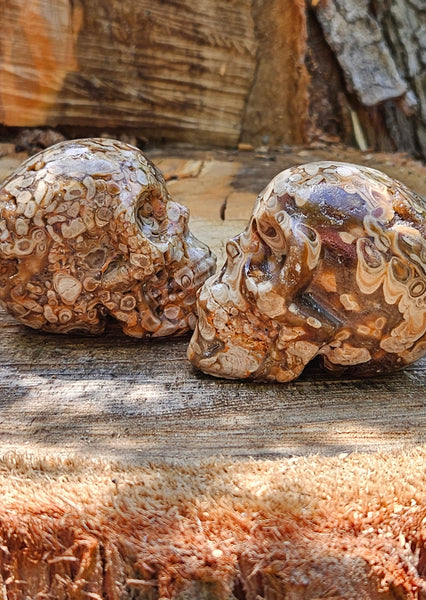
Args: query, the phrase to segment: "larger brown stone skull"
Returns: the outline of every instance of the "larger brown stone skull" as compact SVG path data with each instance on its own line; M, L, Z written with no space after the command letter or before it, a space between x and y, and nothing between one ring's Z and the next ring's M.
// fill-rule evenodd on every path
M195 292L215 268L215 260L207 247L196 239L188 230L188 210L170 199L162 176L156 167L136 148L114 140L88 139L60 143L27 160L0 187L0 301L7 310L23 323L37 329L60 333L79 332L94 334L103 332L107 314L118 320L126 334L134 336L165 336L182 333L195 327Z
M279 174L259 196L250 223L243 233L228 242L227 261L219 275L209 279L200 290L198 305L199 322L190 344L188 356L197 367L209 374L227 378L248 378L286 382L297 377L315 356L321 355L326 368L339 374L346 373L368 376L399 369L423 356L426 350L426 206L424 201L398 182L375 170L337 162L318 162L291 168Z

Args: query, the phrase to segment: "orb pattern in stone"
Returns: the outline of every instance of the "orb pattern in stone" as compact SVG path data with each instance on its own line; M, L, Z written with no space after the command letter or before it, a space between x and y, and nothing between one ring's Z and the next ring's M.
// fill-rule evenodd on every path
M207 246L196 239L188 229L188 210L171 199L160 171L136 148L115 140L101 139L84 139L59 143L26 160L0 187L0 303L17 319L30 327L51 332L97 334L104 330L108 314L116 319L126 334L137 337L149 336L158 337L183 333L195 326L195 307L196 291L215 268L215 260Z
M345 163L323 161L290 168L278 174L258 197L251 219L245 231L228 242L226 263L218 275L211 277L200 289L198 303L198 324L191 340L187 355L194 364L205 373L226 378L247 378L287 382L297 378L313 358L319 356L325 368L339 375L372 376L400 369L424 356L426 351L426 202L399 182L374 169Z

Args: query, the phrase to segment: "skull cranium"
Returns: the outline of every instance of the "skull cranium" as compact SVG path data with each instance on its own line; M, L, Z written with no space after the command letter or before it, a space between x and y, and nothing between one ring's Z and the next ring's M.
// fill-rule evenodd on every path
M191 234L188 228L188 210L170 198L160 171L136 148L114 140L100 139L87 139L60 143L28 159L0 187L0 301L8 311L23 323L37 329L60 333L77 332L96 334L104 331L107 314L117 319L126 334L134 336L164 336L182 333L195 327L195 292L208 276L214 272L215 260L208 248Z
M188 350L189 359L204 372L224 378L248 378L286 382L299 376L308 362L318 355L322 356L326 368L337 373L369 376L399 369L426 354L426 206L423 200L400 183L373 169L337 162L317 162L291 168L277 175L260 195L246 230L228 242L226 263L220 273L208 279L199 292L198 307L199 321Z

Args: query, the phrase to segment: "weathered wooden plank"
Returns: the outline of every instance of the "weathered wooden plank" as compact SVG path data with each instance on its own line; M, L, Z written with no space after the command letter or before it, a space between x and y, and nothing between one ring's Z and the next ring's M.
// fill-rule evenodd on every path
M220 454L235 456L273 457L321 452L326 454L367 450L382 450L426 442L426 360L391 377L363 380L336 380L312 367L299 380L287 385L252 384L213 379L196 373L186 359L187 339L150 342L140 342L111 331L105 337L94 339L77 339L37 334L13 323L2 312L2 349L0 369L0 440L2 448L31 446L52 449L61 454L71 451L141 461L157 458L194 458Z

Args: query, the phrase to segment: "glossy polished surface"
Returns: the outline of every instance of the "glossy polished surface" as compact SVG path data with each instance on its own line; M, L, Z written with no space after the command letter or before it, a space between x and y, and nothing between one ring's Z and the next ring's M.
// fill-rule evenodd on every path
M286 382L298 377L308 362L320 354L325 368L339 375L371 376L400 369L426 354L426 206L424 200L397 181L376 170L347 163L323 161L290 168L277 175L259 196L249 223L245 231L228 242L226 262L219 275L211 277L201 289L198 302L199 321L188 350L189 359L204 372L224 378L248 378Z
M117 319L125 333L137 337L149 336L158 337L182 333L195 327L195 292L215 268L215 260L207 246L197 240L188 230L188 210L170 198L160 171L136 148L114 140L100 139L87 139L60 143L28 159L0 187L0 301L13 316L32 328L59 333L77 333L98 334L104 330L107 314Z

